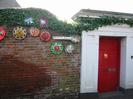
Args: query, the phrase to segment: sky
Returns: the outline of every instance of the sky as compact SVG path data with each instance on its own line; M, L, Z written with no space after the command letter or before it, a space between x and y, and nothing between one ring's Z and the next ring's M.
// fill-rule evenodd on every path
M58 17L64 20L68 20L75 14L82 9L89 9L98 10L113 11L118 12L133 13L133 0L17 0L17 1L20 5L20 6L25 8L30 7L40 8L45 9L49 11Z

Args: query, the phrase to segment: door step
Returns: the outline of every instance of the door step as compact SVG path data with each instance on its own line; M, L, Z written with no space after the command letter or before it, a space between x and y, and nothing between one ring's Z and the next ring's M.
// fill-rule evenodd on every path
M99 96L101 98L105 98L117 96L123 96L124 94L120 91L116 91L112 92L100 93Z

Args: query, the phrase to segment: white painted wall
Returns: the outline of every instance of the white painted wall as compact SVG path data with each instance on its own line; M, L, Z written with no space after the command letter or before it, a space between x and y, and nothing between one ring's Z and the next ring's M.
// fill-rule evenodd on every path
M112 26L109 26L103 27L97 30L85 32L84 30L82 33L82 57L81 74L81 81L80 92L82 93L97 92L98 78L98 69L99 47L99 37L102 36L107 36L122 37L121 44L121 58L120 81L120 86L126 89L133 88L133 58L131 61L131 56L133 56L133 29L126 25L116 25Z
M120 61L121 59L120 64L120 85L123 89L124 88L126 87L125 83L126 84L125 80L126 82L126 57L127 53L126 52L126 48L127 38L125 37L126 38L122 38L121 41L121 57Z
M127 48L126 51L127 49L126 53L127 51L126 60L126 81L125 88L128 89L133 88L133 59L131 59L131 56L133 56L133 35L132 37L131 36L127 37L127 46L126 44Z
M99 40L98 36L92 35L88 35L87 33L83 33L82 38L82 48L83 46L82 53L82 59L81 74L81 92L85 93L86 92L96 92L97 90L97 84L98 68L98 48L97 46L99 45L98 41L99 43L98 39ZM94 53L92 55L92 52L96 52Z

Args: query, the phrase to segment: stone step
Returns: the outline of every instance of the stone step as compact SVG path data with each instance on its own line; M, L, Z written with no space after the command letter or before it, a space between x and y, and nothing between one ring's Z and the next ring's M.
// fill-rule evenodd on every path
M119 91L116 91L112 92L108 92L99 94L100 99L101 98L105 98L118 96L124 96L123 92Z

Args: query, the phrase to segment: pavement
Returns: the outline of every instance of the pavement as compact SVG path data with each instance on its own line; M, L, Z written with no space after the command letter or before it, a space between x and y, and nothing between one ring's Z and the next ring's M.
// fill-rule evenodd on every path
M133 99L133 91L126 92L118 91L114 91L116 92L103 93L95 95L97 94L89 94L88 96L86 95L83 96L78 99Z
M99 94L99 97L96 99L133 99L133 92L124 93L122 92L113 92L111 93Z
M97 99L133 99L133 94L131 95L112 96L112 97L99 97L99 98L97 98ZM96 99L96 98L95 98Z
M133 99L133 91L129 92L124 92L118 91L116 92L117 91L113 92L99 94L92 94L90 95L89 93L89 96L84 95L86 96L84 97L78 97L80 98L76 97L78 98L72 97L57 97L59 98L55 97L51 98L47 98L43 96L41 97L42 96L38 97L35 97L31 95L32 96L18 97L15 98L11 97L0 97L0 99Z

